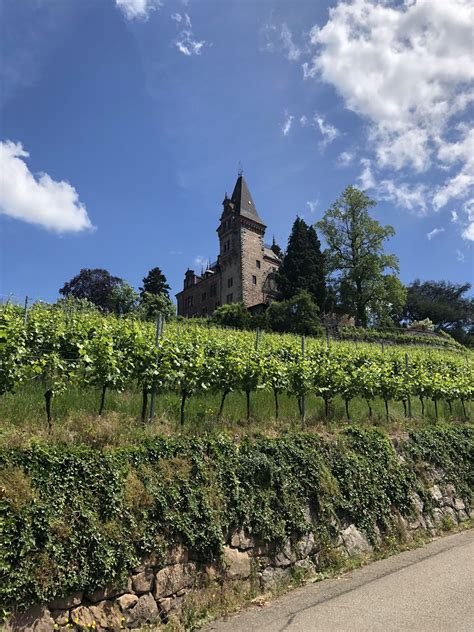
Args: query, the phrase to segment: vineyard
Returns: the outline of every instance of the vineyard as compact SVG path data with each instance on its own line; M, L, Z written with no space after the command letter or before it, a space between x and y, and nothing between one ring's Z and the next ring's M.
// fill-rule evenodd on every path
M367 417L371 419L375 405L381 405L388 420L391 405L402 405L405 417L412 417L415 404L420 415L424 416L428 402L437 419L442 405L452 417L455 405L465 418L474 393L474 366L471 353L415 347L392 346L384 348L379 344L303 339L296 336L228 330L191 323L168 322L157 336L155 324L137 320L104 315L92 310L77 311L37 303L26 314L19 307L7 305L0 308L0 396L21 397L21 393L33 387L41 391L46 419L51 428L56 398L67 392L97 392L97 412L100 416L107 408L107 399L117 393L134 392L138 404L135 416L145 422L153 418L154 400L172 394L179 399L179 423L185 425L190 401L205 396L216 402L214 414L218 420L225 415L229 401L238 394L243 401L244 418L250 419L259 394L264 393L272 399L273 417L278 420L281 410L281 401L291 400L295 417L303 423L311 412L309 404L316 399L322 404L323 418L329 419L335 399L343 402L344 415L350 420L352 402L364 402Z

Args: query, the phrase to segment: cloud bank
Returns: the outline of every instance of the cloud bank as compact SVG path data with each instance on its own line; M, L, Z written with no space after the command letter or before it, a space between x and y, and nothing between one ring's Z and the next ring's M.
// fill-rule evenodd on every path
M136 20L136 19L145 21L148 20L152 11L160 9L162 6L161 0L115 0L116 5L121 11L127 20Z
M329 18L325 26L314 26L309 34L314 53L310 60L302 65L305 79L317 79L333 86L343 100L346 107L361 116L368 124L372 171L365 166L361 177L366 183L378 177L375 171L391 169L395 177L380 184L386 191L386 196L409 208L417 206L424 214L429 204L435 212L454 202L467 200L474 186L474 134L469 125L460 121L474 101L472 49L473 0L406 0L402 3L377 0L341 0L329 13ZM434 188L403 181L436 169L436 178L443 174L440 184ZM474 232L474 226L470 223L462 235L468 240ZM473 222L466 210L463 221Z
M78 232L93 228L85 207L79 200L78 194L73 186L64 181L55 181L46 173L41 173L37 176L31 173L24 159L29 156L20 143L6 141L0 143L0 213L15 219L38 225L48 230L59 233L72 232Z

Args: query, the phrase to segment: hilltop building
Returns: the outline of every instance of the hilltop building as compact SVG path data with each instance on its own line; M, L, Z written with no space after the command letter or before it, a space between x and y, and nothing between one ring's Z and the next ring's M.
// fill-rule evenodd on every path
M199 276L192 270L188 269L185 274L183 290L176 295L179 315L189 317L211 315L219 305L241 302L252 311L262 310L276 295L275 274L281 263L275 243L271 246L264 244L264 238L266 227L258 213L243 175L239 173L231 198L226 195L223 204L223 210L217 230L220 247L217 261L211 264Z

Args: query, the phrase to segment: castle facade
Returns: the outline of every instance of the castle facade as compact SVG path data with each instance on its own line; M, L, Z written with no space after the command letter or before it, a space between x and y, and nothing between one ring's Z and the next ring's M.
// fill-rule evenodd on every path
M276 296L276 287L275 274L281 263L275 244L269 246L264 243L266 227L258 213L244 177L241 173L237 179L232 195L229 199L226 194L223 204L223 210L217 230L220 248L217 260L198 276L193 270L188 269L185 274L183 290L176 295L179 316L193 317L211 315L219 305L242 302L251 311L260 311Z

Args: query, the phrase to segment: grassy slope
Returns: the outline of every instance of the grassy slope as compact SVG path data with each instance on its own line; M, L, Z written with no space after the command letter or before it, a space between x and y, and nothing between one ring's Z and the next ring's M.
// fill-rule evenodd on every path
M118 445L139 440L145 435L174 434L181 432L192 434L202 434L210 432L230 432L237 435L261 433L269 436L302 428L296 398L282 395L280 399L280 418L276 420L272 392L262 391L252 394L252 418L249 424L246 420L246 403L244 393L230 393L227 399L222 420L216 420L220 401L220 393L210 393L191 397L187 403L185 428L181 429L179 423L180 397L175 393L160 394L157 398L155 423L144 428L140 420L141 393L132 390L121 393L109 391L106 398L106 410L101 418L97 414L101 392L96 389L71 389L55 398L53 404L53 433L49 437L44 410L43 388L39 384L35 386L31 384L14 393L0 397L0 442L4 445L26 445L33 437L59 441L83 441L90 445ZM387 423L383 400L373 402L373 419L368 419L367 403L361 399L353 399L350 404L351 421L372 425L378 425L390 431L402 431L409 427L417 427L436 420L432 401L425 402L425 418L421 418L421 407L418 401L412 401L413 420L405 419L402 402L390 401L390 418ZM306 398L306 429L310 431L325 431L347 423L343 400L339 397L334 399L330 418L325 421L323 400L312 395ZM439 419L463 419L462 408L458 402L453 402L452 417L447 406L439 402Z

